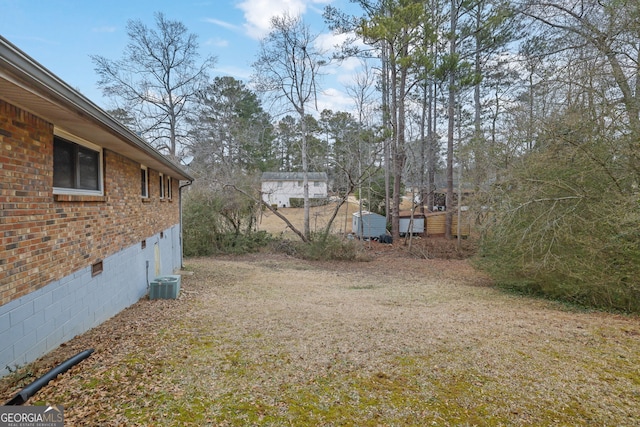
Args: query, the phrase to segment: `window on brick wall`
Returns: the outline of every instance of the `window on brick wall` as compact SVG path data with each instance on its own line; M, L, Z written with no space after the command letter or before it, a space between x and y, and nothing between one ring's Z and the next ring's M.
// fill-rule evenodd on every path
M164 198L165 192L165 186L164 175L161 173L159 173L159 198L162 199Z
M87 194L102 195L102 150L98 147L90 144L74 142L58 136L54 136L53 175L54 194Z
M171 177L167 177L166 191L166 195L167 199L171 200L172 198L172 179Z
M149 197L148 186L148 168L145 166L141 166L141 195L144 199Z

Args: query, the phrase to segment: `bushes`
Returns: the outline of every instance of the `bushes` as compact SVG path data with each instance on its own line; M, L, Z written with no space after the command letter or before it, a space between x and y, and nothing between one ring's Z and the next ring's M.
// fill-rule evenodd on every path
M310 207L314 207L321 206L328 204L329 198L309 198L309 203ZM304 198L295 198L291 197L289 200L290 206L293 208L304 208Z
M485 225L477 264L490 272L499 284L523 292L542 295L586 306L640 313L640 209L632 178L613 157L599 156L598 146L591 146L588 140L579 145L557 144L527 155L518 168L512 169L510 178L492 190L492 208Z
M256 213L263 207L260 203L238 193L227 193L221 189L215 190L199 187L189 189L184 198L183 213L183 246L185 256L207 256L217 254L241 254L259 251L267 246L272 250L312 260L355 260L358 256L358 249L352 241L343 241L339 236L316 234L310 243L280 239L276 239L265 231L255 231ZM326 198L318 201L326 202Z
M185 256L205 256L217 254L243 254L255 252L268 245L271 238L268 233L261 231L247 234L236 234L231 232L215 234L209 242L207 246L202 246L202 251L195 253L189 253L185 250Z
M254 223L253 210L246 204L238 204L237 199L233 205L229 203L227 199L215 194L196 189L189 192L184 200L183 215L183 248L185 256L206 256L216 254L240 254L254 252L267 245L272 237L267 232L255 232L250 225ZM229 208L234 205L234 209Z
M339 261L345 261L364 260L359 248L353 240L345 240L336 235L327 235L329 236L316 235L313 240L307 243L300 241L294 241L286 239L280 239L272 240L269 246L271 250L300 258L309 260L326 261L330 260Z
M335 235L329 235L327 236L319 236L305 246L304 256L306 259L317 260L328 260L351 261L355 260L357 257L357 247L353 240L344 240L340 237Z
M218 220L215 211L215 203L209 199L199 199L193 196L192 192L188 192L184 199L183 214L183 251L185 256L198 256L209 255L213 253L213 243L216 233Z
M195 189L190 191L184 199L183 220L184 255L188 257L193 256L207 256L217 254L241 254L255 252L267 247L275 251L310 260L355 260L358 256L358 250L353 241L343 241L340 237L332 235L315 235L310 243L280 239L276 239L264 231L255 231L251 225L256 223L253 214L258 208L253 209L235 199L233 203L229 203L229 198L216 193Z

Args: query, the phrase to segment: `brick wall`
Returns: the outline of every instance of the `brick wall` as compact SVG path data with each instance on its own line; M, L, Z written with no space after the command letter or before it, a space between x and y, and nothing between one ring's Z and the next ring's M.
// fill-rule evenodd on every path
M159 199L158 171L149 170L149 199L143 200L140 195L140 165L112 151L104 150L104 197L54 196L52 189L53 177L53 125L41 119L0 100L0 306L62 278L175 225L179 222L178 191L178 180L172 179L173 201Z

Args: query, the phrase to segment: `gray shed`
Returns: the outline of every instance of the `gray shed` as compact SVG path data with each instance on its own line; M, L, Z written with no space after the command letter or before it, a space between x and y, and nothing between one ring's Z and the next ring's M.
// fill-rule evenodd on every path
M362 211L362 217L359 212L353 213L352 222L352 232L357 236L361 238L372 238L381 236L386 234L386 219L384 216L374 213L366 211Z
M411 212L399 212L399 232L401 236L406 234L409 232L410 226L412 234L423 234L424 232L425 218L423 214L419 213L414 213L413 218L413 224L411 221Z

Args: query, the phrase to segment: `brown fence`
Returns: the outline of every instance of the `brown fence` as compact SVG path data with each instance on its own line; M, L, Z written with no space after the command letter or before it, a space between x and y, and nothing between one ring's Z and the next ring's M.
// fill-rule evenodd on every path
M434 212L426 214L426 219L425 230L427 236L445 236L446 212ZM470 234L470 224L468 219L465 215L461 215L461 222L460 233L464 238ZM451 231L451 236L457 236L458 232L458 216L457 212L453 212Z

